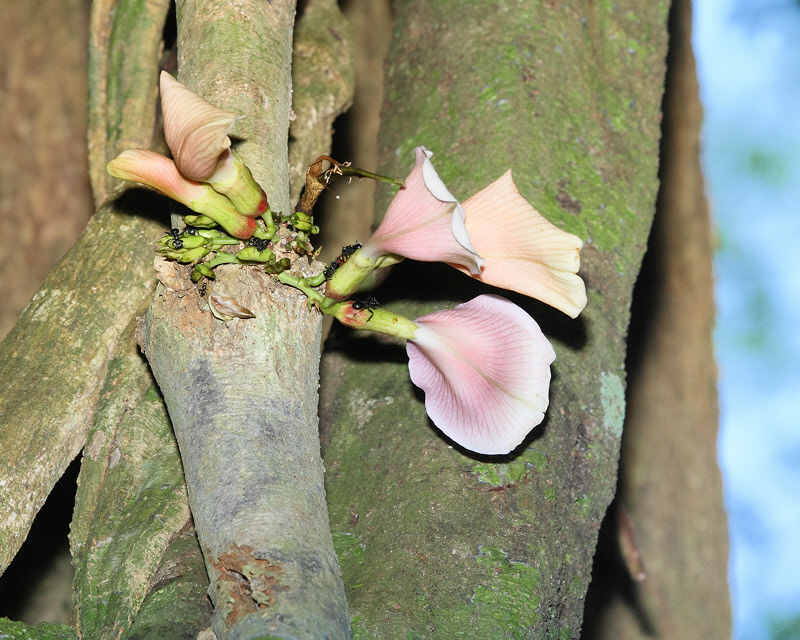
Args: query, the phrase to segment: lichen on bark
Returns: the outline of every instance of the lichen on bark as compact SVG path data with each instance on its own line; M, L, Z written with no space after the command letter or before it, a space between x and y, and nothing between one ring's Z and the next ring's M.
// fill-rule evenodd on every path
M412 163L412 149L422 143L434 152L434 164L451 191L463 200L511 167L520 190L549 220L586 239L582 270L589 292L589 307L576 322L536 303L512 297L535 317L554 344L557 353L548 417L510 457L479 457L452 445L430 423L408 379L402 347L367 338L335 336L323 365L324 447L332 528L338 541L358 539L362 554L347 544L342 568L357 638L412 637L578 637L597 530L615 489L620 392L610 402L607 379L624 380L625 339L632 288L644 250L655 203L660 113L666 41L666 6L641 3L627 12L612 3L560 5L507 2L425 2L410 0L394 4L397 17L388 65L382 133L382 174L404 176ZM400 265L381 292L391 300L392 309L411 317L461 302L484 290L440 267ZM484 604L491 596L514 604L501 617ZM509 571L518 578L506 582L496 577ZM530 567L541 579L523 578ZM391 193L385 193L377 210L383 210Z

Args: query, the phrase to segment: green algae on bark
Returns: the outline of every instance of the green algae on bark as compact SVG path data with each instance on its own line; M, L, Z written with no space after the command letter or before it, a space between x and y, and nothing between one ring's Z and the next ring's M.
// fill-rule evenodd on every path
M169 419L152 375L135 342L133 321L109 364L107 378L99 399L97 410L82 461L74 516L70 533L70 545L76 569L74 588L76 603L76 624L82 636L99 640L125 636L152 584L166 547L190 519L182 466Z
M46 279L0 346L0 365L5 375L4 393L0 397L0 483L7 498L0 507L0 518L8 524L0 533L0 572L8 565L26 536L32 520L60 475L83 447L109 359L125 327L150 294L156 281L152 266L151 240L162 232L167 213L163 200L139 189L125 187L116 192L114 199L104 203L90 220L86 230ZM90 48L90 85L98 89L90 98L90 118L89 149L92 162L104 164L105 150L123 142L117 135L151 140L153 121L139 115L154 112L157 74L142 72L154 64L155 54L131 58L126 67L124 107L120 113L117 127L105 127L105 58L109 49L107 40L98 41L99 33L113 21L110 4L95 3L92 14L92 44ZM109 192L102 185L95 194L96 199ZM131 30L129 37L137 37L138 30Z
M430 3L408 0L396 4L397 21L387 67L387 100L383 110L381 174L405 175L413 161L412 148L422 143L435 153L433 160L444 182L462 200L510 169L523 195L555 224L586 239L582 262L589 295L588 309L575 322L543 305L510 296L539 322L557 352L548 416L513 454L498 458L479 456L453 446L431 425L409 380L403 346L335 333L323 365L324 449L333 534L352 534L365 546L364 561L343 563L343 571L356 637L576 638L580 632L584 596L589 582L597 530L615 489L626 338L631 292L646 244L656 195L660 112L666 41L666 4L642 3L625 10L609 2L572 5L533 4L509 1ZM403 265L387 280L384 293L393 297L392 309L412 318L487 291L443 266ZM505 582L496 576L511 567L529 567L537 578ZM501 550L507 565L482 562L481 550ZM497 620L494 608L483 605L493 597L509 605ZM385 193L377 210L382 211L392 194Z

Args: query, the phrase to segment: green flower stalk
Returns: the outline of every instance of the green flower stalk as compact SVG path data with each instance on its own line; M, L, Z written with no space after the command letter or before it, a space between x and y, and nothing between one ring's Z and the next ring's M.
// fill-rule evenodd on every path
M372 331L408 340L413 339L417 328L416 324L403 316L380 308L376 308L359 301L347 300L328 308L325 312L334 316L343 324L351 328Z

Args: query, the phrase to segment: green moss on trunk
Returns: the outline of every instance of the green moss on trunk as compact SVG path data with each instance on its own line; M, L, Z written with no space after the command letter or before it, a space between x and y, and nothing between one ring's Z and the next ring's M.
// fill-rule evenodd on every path
M382 174L404 176L413 164L412 148L422 143L435 152L434 163L451 191L462 200L512 167L520 191L550 220L587 240L582 269L590 298L586 312L576 322L538 303L512 298L532 314L555 345L557 356L548 417L510 457L480 457L453 446L430 423L408 377L403 348L355 335L333 340L323 370L325 449L332 528L338 540L359 540L343 549L343 572L357 638L578 638L598 527L614 492L623 405L625 341L632 288L646 243L656 194L660 110L666 41L666 4L643 3L625 10L609 2L560 5L513 2L425 2L410 0L396 4L398 18L388 65L387 96L382 127ZM384 288L393 309L411 317L458 303L486 290L440 266L400 265ZM379 208L382 212L391 194L386 193Z

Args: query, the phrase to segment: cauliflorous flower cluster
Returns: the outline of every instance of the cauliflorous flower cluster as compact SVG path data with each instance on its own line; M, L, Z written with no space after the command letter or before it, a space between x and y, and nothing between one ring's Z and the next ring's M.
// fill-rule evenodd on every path
M418 146L415 166L390 204L382 222L367 242L347 247L345 253L318 277L298 279L273 262L267 265L281 282L301 289L323 311L349 326L406 338L411 381L425 392L425 409L436 426L451 439L470 450L486 454L504 454L514 450L543 418L548 405L550 367L556 355L536 322L518 306L497 295L482 295L466 303L412 320L378 307L374 299L351 299L371 272L406 259L444 262L485 283L536 298L575 318L586 305L585 285L579 275L581 240L549 223L520 194L509 171L462 203L449 192L431 163L432 152ZM228 132L238 116L211 105L163 72L161 86L166 139L175 161L142 149L126 151L108 165L110 174L149 185L219 225L229 237L216 230L195 233L205 239L192 240L176 232L161 241L162 254L186 262L195 261L193 279L213 278L213 266L222 262L269 262L255 257L271 253L270 245L277 237L265 194L232 148ZM224 245L256 235L251 245L234 254L219 252L211 262L195 262ZM265 230L255 221L261 215Z

